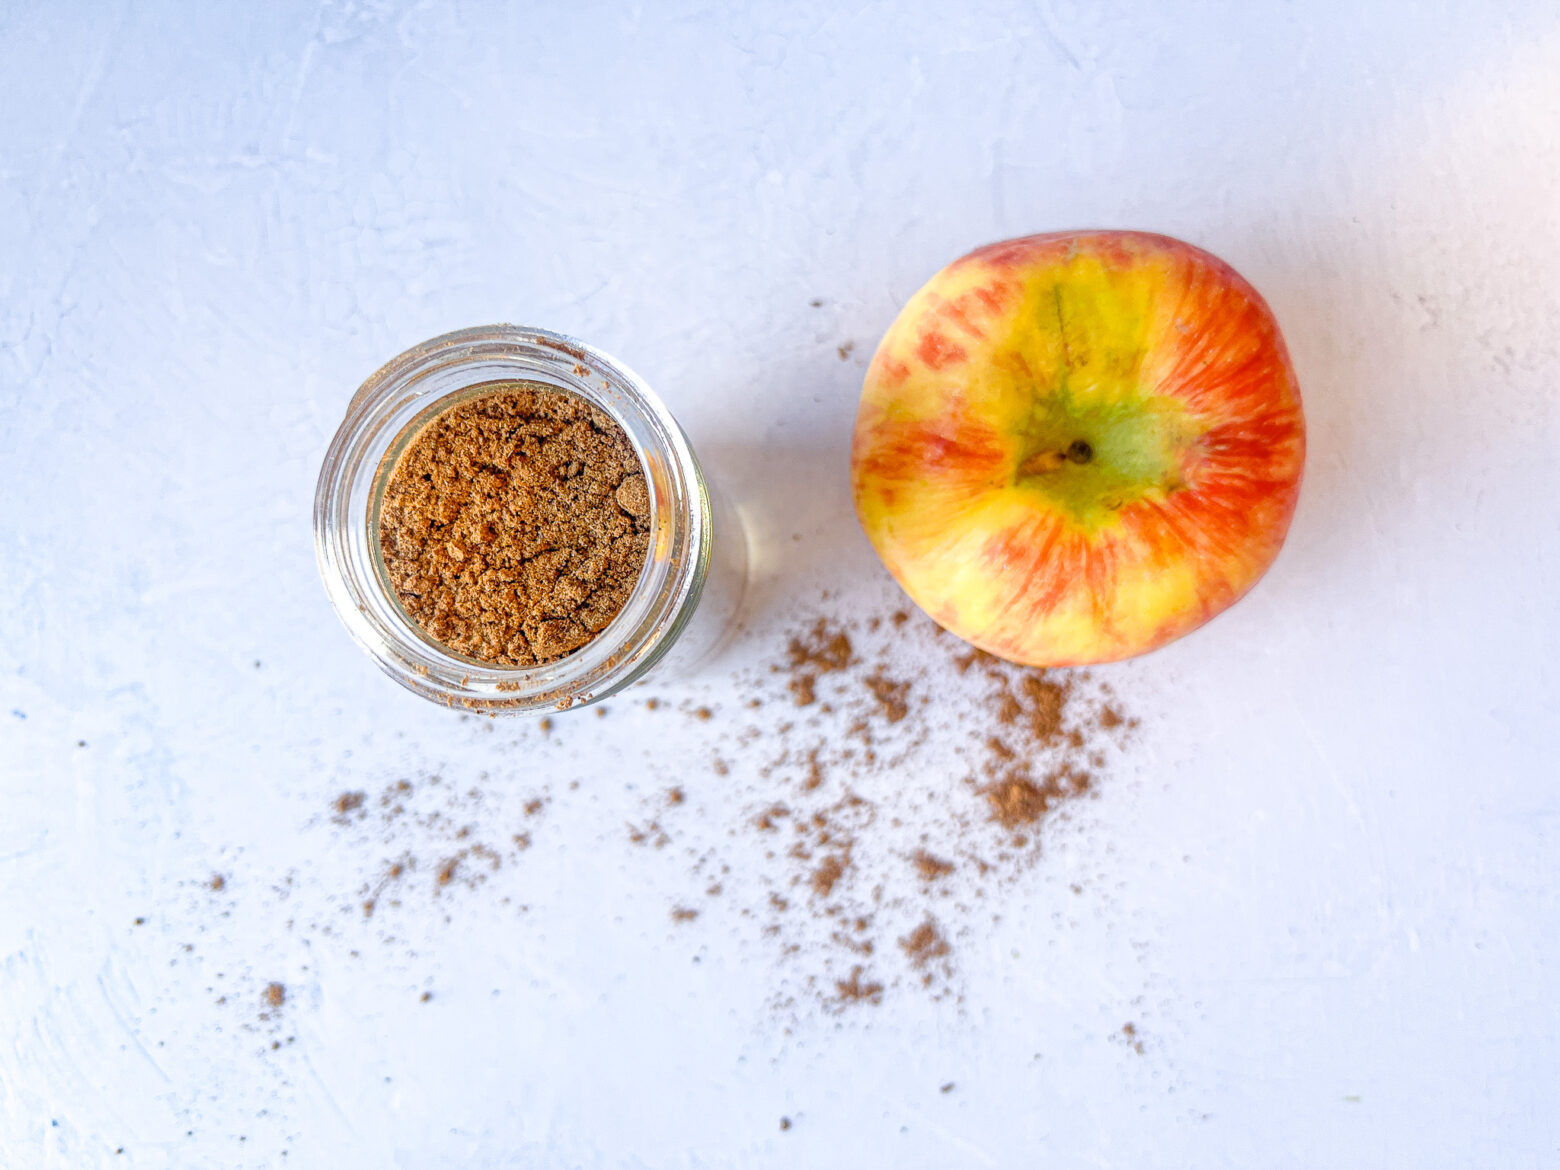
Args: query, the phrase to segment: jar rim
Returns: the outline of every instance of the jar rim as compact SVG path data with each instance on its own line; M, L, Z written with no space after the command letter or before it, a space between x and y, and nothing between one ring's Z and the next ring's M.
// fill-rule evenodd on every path
M315 497L314 530L317 560L331 603L353 637L393 679L424 697L450 706L493 714L543 713L601 700L638 680L671 648L698 603L709 565L712 523L708 491L700 465L680 426L644 380L617 360L581 340L540 328L502 324L457 330L419 343L386 362L356 391L323 460ZM585 645L554 662L525 667L498 666L459 654L430 637L409 617L383 575L375 523L389 469L386 458L414 420L434 417L441 403L490 383L527 382L573 394L606 411L624 430L643 469L650 498L651 532L644 566L631 594L614 619Z

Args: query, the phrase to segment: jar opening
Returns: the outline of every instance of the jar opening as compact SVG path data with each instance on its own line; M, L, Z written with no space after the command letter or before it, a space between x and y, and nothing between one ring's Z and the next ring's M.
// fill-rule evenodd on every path
M537 329L495 326L444 334L391 360L359 389L326 457L315 498L316 547L326 587L343 622L386 672L410 689L448 705L492 712L545 711L598 700L636 681L669 650L696 608L709 565L712 523L708 491L696 459L676 421L637 375L583 342ZM495 387L525 383L576 397L605 412L624 432L643 472L650 518L645 561L622 609L587 642L562 657L532 666L502 666L462 654L430 637L407 615L389 578L378 537L386 487L398 460L425 426L455 405L495 393Z
M473 667L518 670L530 664L516 657L561 661L598 638L609 638L628 598L646 577L648 538L657 518L653 486L619 419L574 392L536 381L501 380L473 385L432 401L405 425L381 458L370 493L367 523L375 576L414 635ZM454 478L449 463L481 463L474 473ZM469 417L489 399L498 418ZM440 594L430 599L408 585L409 579ZM460 450L441 459L441 441ZM600 499L603 486L617 491L613 499ZM583 417L564 403L591 408ZM623 487L604 481L615 474ZM389 549L400 573L386 560ZM439 435L438 426L460 433ZM414 459L421 473L407 469Z

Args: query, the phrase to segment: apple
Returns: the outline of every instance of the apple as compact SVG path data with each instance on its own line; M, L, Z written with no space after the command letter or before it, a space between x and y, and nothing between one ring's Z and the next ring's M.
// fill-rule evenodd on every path
M1199 627L1245 594L1273 562L1286 535L1298 496L1306 448L1299 388L1275 317L1257 291L1228 265L1203 250L1167 236L1128 231L1083 231L1035 235L982 247L941 270L911 298L884 336L867 371L853 438L852 477L856 513L882 560L910 597L940 625L983 650L1027 666L1066 666L1120 660L1155 649Z

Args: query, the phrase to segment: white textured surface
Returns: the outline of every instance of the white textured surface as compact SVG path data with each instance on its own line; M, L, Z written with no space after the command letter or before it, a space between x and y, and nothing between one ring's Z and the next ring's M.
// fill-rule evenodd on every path
M8 1166L691 1166L1539 1167L1560 1161L1560 618L1560 22L1551 3L1020 4L522 5L34 3L0 2L0 454L8 482L0 555L0 1161ZM863 353L929 272L974 244L1067 226L1136 226L1178 234L1225 256L1265 292L1287 332L1308 404L1312 460L1291 544L1253 597L1194 638L1110 674L1145 722L1131 758L1058 865L1086 865L1094 882L1081 911L1046 862L1010 892L999 922L962 954L962 1005L905 995L857 1015L771 1018L772 965L714 918L669 926L674 877L621 844L646 735L671 759L699 727L625 713L514 753L377 676L330 614L314 570L307 515L318 461L351 391L381 360L434 332L497 319L533 322L588 338L644 373L779 546L758 585L759 627L824 587L866 607L892 596L849 515L843 460ZM539 760L583 780L511 881L527 917L473 893L407 908L386 946L337 906L378 856L320 823L330 798L414 763L525 781ZM289 985L285 1021L268 1031L253 1009L267 979ZM1143 1020L1145 1055L1108 1039L1123 1018ZM221 901L201 887L213 871L231 875Z

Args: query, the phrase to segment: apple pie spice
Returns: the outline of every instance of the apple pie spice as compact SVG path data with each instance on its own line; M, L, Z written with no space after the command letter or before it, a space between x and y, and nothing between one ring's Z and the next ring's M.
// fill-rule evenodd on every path
M1057 818L1068 819L1097 791L1136 727L1108 688L1086 671L1043 671L1013 666L944 634L922 616L901 611L869 619L808 618L782 631L761 667L741 674L706 702L631 691L598 708L607 722L631 717L622 742L640 747L640 760L620 776L579 776L569 770L571 736L600 736L597 721L568 718L520 729L465 715L478 735L525 755L529 765L458 777L441 768L387 777L375 787L331 791L324 821L366 864L357 887L341 891L341 913L357 917L388 939L403 937L408 915L453 913L452 899L489 895L526 915L532 899L564 895L529 888L526 855L545 838L550 817L567 803L586 801L622 808L621 846L655 871L667 898L654 912L672 933L747 935L774 962L769 1007L793 1024L813 1005L829 1013L880 1004L907 992L959 998L959 949L981 944L1007 890L1046 858ZM693 747L672 759L656 748L652 724L677 719Z
M383 494L378 537L387 577L403 609L427 635L459 654L498 666L527 667L553 662L581 648L607 627L630 597L645 562L650 528L650 501L643 470L625 432L606 412L576 396L533 384L505 384L447 409L424 424L397 460Z
M464 956L449 953L448 924L460 916L500 933L500 948L575 950L573 935L597 929L579 915L567 855L585 845L592 864L635 874L637 891L613 909L698 962L709 953L738 966L769 1028L804 1045L913 996L959 1012L978 975L960 970L966 951L1029 972L1085 916L1113 916L1108 840L1090 832L1089 801L1103 791L1122 792L1138 724L1093 672L1025 670L974 650L908 610L859 617L861 607L825 597L820 607L750 632L749 666L708 687L625 691L583 715L524 724L459 714L460 764L410 751L394 769L367 770L344 759L318 779L316 815L302 830L319 845L306 867L275 873L222 851L220 883L207 869L186 879L194 914L170 963L199 977L216 1028L269 1066L285 1092L308 1034L297 1027L320 999L353 992L352 971L405 976L405 1012L430 1012L445 997L437 976ZM1133 1061L1159 1053L1151 975L1097 989L1102 1009L1122 1012L1098 1040ZM577 746L606 735L614 739L618 768L579 771ZM259 928L303 944L263 958L242 948ZM992 943L1010 913L1034 927L996 953ZM952 1091L951 1069L927 1069L929 1088ZM680 750L668 753L663 728L674 721Z

